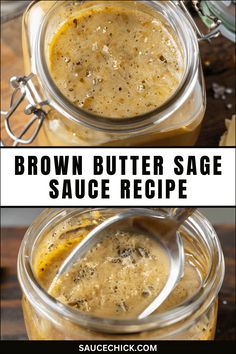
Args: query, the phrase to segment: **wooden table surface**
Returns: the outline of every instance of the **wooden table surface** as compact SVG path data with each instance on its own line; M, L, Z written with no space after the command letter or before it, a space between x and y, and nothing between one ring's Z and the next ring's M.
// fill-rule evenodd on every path
M1 329L1 338L5 340L22 340L27 338L21 308L21 293L16 274L16 260L19 247L23 236L26 230L23 228L6 228L2 230L1 243ZM219 297L219 310L216 340L235 340L235 267L235 225L219 225L215 227L220 239L225 257L226 267L226 273L223 285Z
M213 99L212 84L215 82L226 87L235 88L235 45L223 37L219 37L210 43L204 42L200 43L201 54L204 70L207 92L208 105L202 129L197 146L205 146L214 147L218 145L221 136L225 130L225 119L230 118L235 112L235 101L234 97L235 93L227 97L227 101ZM2 26L1 42L2 46L1 61L1 69L2 73L1 84L1 101L2 109L5 110L9 107L9 100L11 93L8 82L11 76L24 74L22 53L21 46L21 21L18 19ZM19 110L14 118L15 120L14 126L17 132L21 131L26 121L24 114ZM11 144L11 140L7 137L3 124L1 129L2 137L2 141L7 145ZM226 109L226 103L232 103L232 109ZM32 145L38 145L37 139Z

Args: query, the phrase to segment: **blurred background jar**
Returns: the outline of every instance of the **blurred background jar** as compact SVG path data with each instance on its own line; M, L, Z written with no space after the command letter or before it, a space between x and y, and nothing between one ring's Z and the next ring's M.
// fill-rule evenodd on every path
M3 23L7 21L11 20L17 17L22 14L30 2L29 0L27 1L22 0L20 1L6 1L2 0L1 3L1 22Z

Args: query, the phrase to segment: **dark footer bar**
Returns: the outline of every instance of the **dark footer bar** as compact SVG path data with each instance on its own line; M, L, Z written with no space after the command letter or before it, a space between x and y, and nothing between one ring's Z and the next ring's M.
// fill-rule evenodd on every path
M111 342L103 341L1 341L2 353L6 354L14 350L15 353L34 354L38 352L42 354L50 353L54 353L58 354L63 353L69 354L78 353L117 353L121 352L134 353L164 353L172 354L178 353L183 354L185 353L190 354L194 353L205 354L226 354L235 353L235 342L229 341L222 341L218 342L214 341L210 342L206 341L147 341L109 341Z

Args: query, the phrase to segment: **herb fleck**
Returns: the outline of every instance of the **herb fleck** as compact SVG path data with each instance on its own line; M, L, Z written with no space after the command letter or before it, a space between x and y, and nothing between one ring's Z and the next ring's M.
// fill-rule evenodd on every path
M134 251L130 248L126 248L128 249L121 249L123 250L119 249L118 251L118 255L123 258L129 257L132 253Z
M127 312L129 308L127 304L123 301L120 303L116 304L117 310L117 312Z
M166 64L167 63L169 62L167 60L162 54L159 58L160 60Z

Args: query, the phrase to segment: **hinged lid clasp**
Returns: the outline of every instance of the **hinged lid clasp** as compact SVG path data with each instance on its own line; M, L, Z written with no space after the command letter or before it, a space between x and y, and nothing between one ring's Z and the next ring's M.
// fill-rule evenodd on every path
M180 5L182 9L192 25L196 32L198 36L199 41L205 40L209 40L213 38L215 38L219 36L221 32L220 33L219 27L221 26L222 22L220 19L215 16L214 16L209 13L205 13L202 8L201 4L201 0L191 0L190 2L197 13L208 27L210 30L207 34L203 34L202 32L191 15L186 5L184 0L179 0Z
M41 108L49 103L46 101L42 101L32 80L35 74L30 74L29 76L17 77L12 77L10 80L10 85L14 90L10 102L10 107L8 111L1 111L1 115L5 117L5 127L8 134L14 142L12 146L17 146L18 144L22 144L26 145L33 142L37 136L41 128L47 113ZM11 120L14 114L17 109L26 98L29 103L24 110L25 115L33 115L33 116L23 129L18 137L12 130L11 125ZM35 129L29 138L23 138L26 134L33 125L37 125Z

